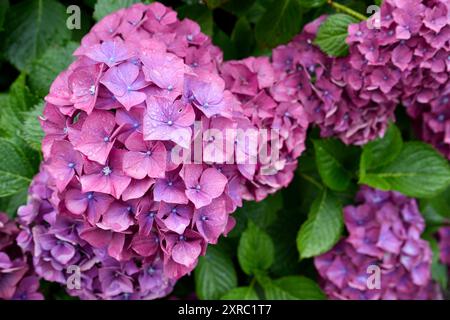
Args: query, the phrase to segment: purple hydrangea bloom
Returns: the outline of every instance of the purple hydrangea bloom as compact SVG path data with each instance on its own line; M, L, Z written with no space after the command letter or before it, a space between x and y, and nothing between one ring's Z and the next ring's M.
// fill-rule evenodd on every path
M363 97L370 95L375 102L385 104L385 99L400 102L405 106L408 114L414 119L419 136L424 140L432 144L446 156L450 159L450 39L450 3L445 0L387 0L382 2L380 14L381 19L380 28L368 29L366 22L350 25L347 41L350 46L350 57L342 60L350 62L350 68L344 81L348 83L355 83L353 73L358 72L363 80L356 80L359 85L366 86L369 92L360 92Z
M354 45L350 42L350 56L343 58L335 58L327 56L317 47L312 45L319 27L327 16L322 16L304 27L302 33L295 37L293 41L286 45L279 46L273 50L273 61L277 82L272 89L272 93L277 100L284 101L297 101L303 105L311 122L320 128L322 136L328 137L332 136L340 138L346 144L362 145L383 135L388 125L389 121L394 119L394 110L399 98L399 92L397 88L400 76L399 70L384 68L385 55L377 51L378 44L369 42L372 38L367 35L367 42L361 43L361 38L370 32L363 23L356 25L350 25L348 42L354 41Z
M356 205L350 205L344 208L344 222L348 232L348 236L342 239L336 246L326 253L319 256L314 259L315 266L320 275L322 287L330 299L338 299L364 300L369 299L407 300L416 299L442 299L438 286L431 278L432 251L428 243L420 237L426 225L419 211L416 200L408 198L397 192L384 192L363 186L356 197ZM379 272L378 285L370 279L375 272Z
M15 221L8 218L5 213L0 213L0 300L43 300L43 295L38 291L39 287L39 280L36 276L29 262L29 255L23 253L16 242L20 231ZM33 203L32 206L35 207L37 203Z

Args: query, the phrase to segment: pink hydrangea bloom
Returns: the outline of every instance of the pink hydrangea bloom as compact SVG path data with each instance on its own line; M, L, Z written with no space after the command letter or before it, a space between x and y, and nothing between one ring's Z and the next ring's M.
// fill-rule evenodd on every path
M322 287L330 299L351 299L359 300L374 299L401 300L422 299L438 299L442 298L438 285L431 280L431 271L432 253L428 242L420 238L425 227L425 223L418 209L417 202L396 192L385 192L376 190L363 186L356 197L356 205L351 205L344 208L344 221L349 235L341 240L336 246L326 253L319 256L313 260L321 278ZM376 270L380 270L379 285L370 279ZM374 286L369 288L369 284Z
M250 121L252 125L262 130L258 133L258 152L260 157L256 164L239 165L239 171L251 181L247 186L249 196L245 199L262 200L269 194L287 186L292 179L297 165L297 158L301 155L305 148L306 132L309 125L308 116L305 111L303 104L295 99L287 98L278 92L289 91L286 84L279 81L276 71L275 55L273 63L266 57L256 58L252 57L237 61L225 62L221 69L221 73L229 90L234 93L241 103L243 112ZM246 130L250 124L243 120L237 127ZM247 150L242 150L244 154L248 154ZM238 141L239 133L236 138Z
M71 265L81 266L83 277L81 291L69 290L70 294L90 299L155 298L168 294L176 280L193 270L208 244L215 244L220 236L228 233L235 223L231 215L244 199L260 199L290 182L296 159L301 154L307 124L301 106L286 104L280 116L271 106L267 118L251 120L248 115L256 111L256 107L241 108L241 100L228 90L218 68L222 61L222 53L200 29L196 23L187 19L180 21L173 10L158 3L148 5L136 4L105 17L83 38L81 46L75 51L76 61L57 77L47 96L42 125L46 135L43 141L44 163L30 190L32 199L26 208L36 202L40 209L31 214L20 214L23 227L21 246L33 254L36 272L46 280L64 283L68 277L67 268ZM239 156L246 160L255 160L251 149L238 134L225 135L228 129L250 130L257 133L257 128L270 128L272 123L284 133L282 147L266 138L261 139L272 148L282 149L284 159L273 165L278 169L262 177L262 167L257 163L228 163ZM258 81L258 90L268 91L273 81L273 69L268 61L254 59L251 69ZM205 147L205 157L198 158L196 146ZM287 112L292 114L292 120L283 116ZM268 189L259 193L258 186ZM295 132L292 137L287 134L291 129Z

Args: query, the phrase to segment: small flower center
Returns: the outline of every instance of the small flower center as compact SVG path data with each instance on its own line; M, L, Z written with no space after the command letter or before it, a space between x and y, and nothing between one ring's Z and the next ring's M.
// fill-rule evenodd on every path
M188 41L192 41L193 39L193 35L191 34L187 35L186 37Z
M103 139L104 142L109 142L110 140L111 139L107 136L106 135Z
M75 163L71 162L68 164L69 169L70 168L73 169L75 167Z
M167 123L170 127L171 126L173 125L173 121L172 120L168 120Z
M201 189L201 185L199 184L195 187L196 191L200 191Z
M88 199L91 200L94 198L93 192L89 192L87 196Z
M105 166L102 170L103 175L108 176L112 173L112 171L110 167L109 166Z
M90 96L91 94L93 96L94 95L96 90L95 85L92 85L89 89Z

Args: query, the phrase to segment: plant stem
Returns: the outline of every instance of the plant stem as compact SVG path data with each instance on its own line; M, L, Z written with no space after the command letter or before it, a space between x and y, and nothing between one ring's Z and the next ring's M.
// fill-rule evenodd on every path
M338 11L341 11L346 13L351 16L352 16L362 21L369 19L364 15L342 4L334 2L333 0L329 0L327 1L329 5Z

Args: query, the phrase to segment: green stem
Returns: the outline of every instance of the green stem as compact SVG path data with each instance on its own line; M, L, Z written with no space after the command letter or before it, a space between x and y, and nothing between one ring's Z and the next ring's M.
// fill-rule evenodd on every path
M364 15L356 11L355 11L344 5L339 3L337 3L331 0L328 0L328 4L332 7L336 9L338 11L344 12L351 16L352 16L362 21L369 19Z

